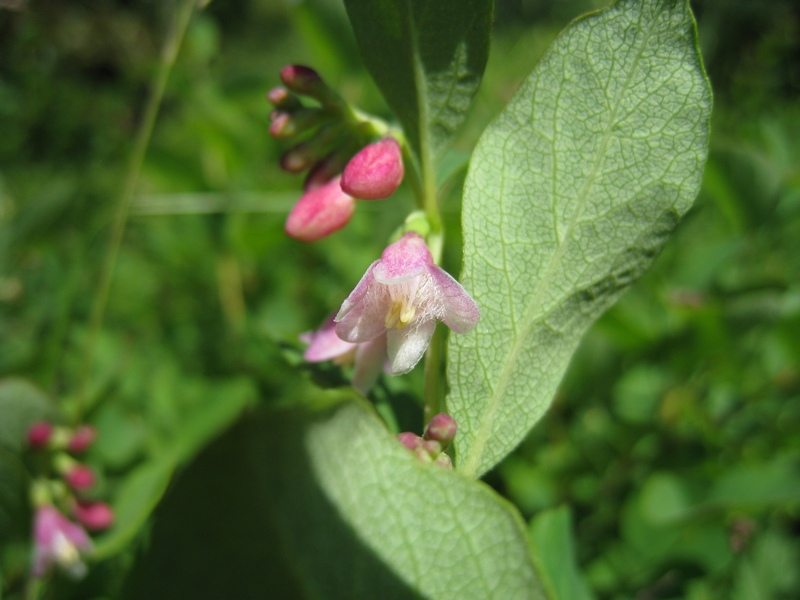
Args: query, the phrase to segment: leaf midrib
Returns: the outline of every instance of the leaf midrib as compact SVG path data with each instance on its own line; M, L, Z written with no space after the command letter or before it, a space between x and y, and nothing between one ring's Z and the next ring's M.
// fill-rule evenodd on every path
M527 339L536 322L533 316L559 265L570 242L574 229L585 209L589 193L596 182L597 173L605 157L613 126L621 103L621 96L628 87L635 72L642 54L654 32L650 31L643 39L625 81L625 85L621 87L614 100L614 105L590 174L578 195L578 205L571 216L565 235L550 259L545 273L534 292L524 312L522 332L515 339L506 356L500 376L487 405L484 418L475 435L473 443L467 453L462 472L469 477L475 477L487 442L490 434L496 413L521 353L523 344ZM639 15L639 23L642 17L641 11Z

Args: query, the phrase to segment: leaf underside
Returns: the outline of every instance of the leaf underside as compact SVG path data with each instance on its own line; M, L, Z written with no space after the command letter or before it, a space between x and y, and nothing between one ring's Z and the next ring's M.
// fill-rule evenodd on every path
M711 93L697 48L695 23L686 0L622 0L611 7L578 20L560 35L507 107L483 135L472 158L465 188L463 214L464 246L463 282L483 310L479 326L469 334L450 337L448 372L451 390L447 406L460 425L457 440L458 469L475 478L490 469L518 444L547 409L583 333L651 263L699 191L708 142Z

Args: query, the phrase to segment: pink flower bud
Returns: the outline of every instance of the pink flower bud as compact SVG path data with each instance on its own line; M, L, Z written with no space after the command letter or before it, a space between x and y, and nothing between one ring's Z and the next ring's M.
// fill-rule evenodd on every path
M451 457L444 453L442 453L435 459L434 464L446 469L452 469L453 467Z
M320 76L315 70L309 67L301 65L289 65L280 70L280 77L284 84L291 90L301 94L312 95L316 92L320 85L324 85Z
M410 450L415 450L421 446L423 439L417 435L412 432L405 432L398 434L397 438L404 446Z
M291 112L280 110L273 111L270 116L271 120L271 124L269 130L270 135L276 138L281 139L290 138L296 135L302 134L320 126L330 123L333 119L331 113L315 108L313 109L303 109Z
M77 463L68 469L64 475L65 482L75 490L86 490L90 488L95 484L96 478L92 469L88 466Z
M29 429L27 435L28 444L32 447L38 449L45 447L50 440L53 430L53 426L47 422L41 421L33 424Z
M269 91L267 95L267 98L270 103L278 109L289 110L289 111L298 109L302 107L300 100L283 87L276 87Z
M424 434L425 440L433 440L439 442L444 449L451 443L455 436L457 431L456 421L451 416L444 413L441 413L434 416L429 423Z
M423 440L419 446L426 451L430 455L432 459L437 457L443 450L442 446L439 442L432 440Z
M355 209L355 200L341 190L339 176L321 187L305 193L300 199L292 210L286 222L285 229L288 235L300 241L309 242L318 240L344 227L349 221Z
M91 530L97 531L106 529L112 525L114 520L114 515L110 506L106 503L98 501L77 501L73 507L73 513L76 519L81 522L84 526Z
M78 453L82 452L89 448L96 438L97 434L96 429L90 425L80 425L75 431L68 443L67 449L69 452Z
M305 142L293 147L286 151L280 158L280 165L283 170L292 173L298 173L310 168L318 157L316 150L312 144Z
M295 132L295 128L291 120L291 114L286 112L278 111L274 111L271 117L272 121L269 130L270 136L277 138L284 138L291 137Z
M393 138L389 137L369 145L365 147L352 158L345 168L342 177L342 189L355 198L367 200L383 199L392 195L401 184L404 174L401 145Z

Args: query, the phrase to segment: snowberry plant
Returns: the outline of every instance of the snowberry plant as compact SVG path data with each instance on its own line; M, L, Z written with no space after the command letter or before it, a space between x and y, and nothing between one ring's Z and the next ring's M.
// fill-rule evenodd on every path
M711 95L698 50L694 20L687 0L624 0L575 21L556 40L498 117L486 129L472 153L463 192L463 266L457 280L438 266L447 237L440 213L440 173L449 145L467 115L487 61L493 7L491 0L390 1L344 0L364 62L397 120L387 123L350 106L310 67L289 66L281 74L285 86L271 91L273 136L293 141L281 162L288 171L307 171L305 191L286 221L286 233L305 243L320 239L346 226L361 201L391 202L400 182L407 182L417 204L350 294L318 330L305 336L307 361L355 361L352 384L365 395L380 373L399 376L420 365L425 369L425 433L405 432L393 440L377 416L358 402L345 402L315 422L304 446L317 481L340 515L396 578L424 597L517 598L565 595L542 547L533 550L517 513L477 480L512 451L546 412L583 333L649 266L698 194L707 149ZM325 534L311 533L304 540L311 553L299 558L320 590L332 590L341 574L314 568L313 550L323 548ZM358 583L377 597L385 582L377 572ZM446 351L446 395L442 393L440 357Z

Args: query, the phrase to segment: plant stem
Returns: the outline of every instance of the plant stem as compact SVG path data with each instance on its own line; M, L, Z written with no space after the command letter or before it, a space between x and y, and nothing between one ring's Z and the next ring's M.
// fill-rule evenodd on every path
M440 264L444 239L443 225L438 204L435 167L431 151L430 144L422 144L420 160L421 165L423 194L423 205L430 227L430 231L427 237L427 242L435 263ZM423 416L425 426L431 418L443 410L443 390L441 382L441 366L442 336L438 327L433 336L425 357L424 402Z
M75 415L76 420L80 420L86 404L91 373L98 337L103 324L112 280L129 213L131 202L138 183L141 169L152 134L159 108L163 98L166 86L192 15L198 0L181 0L171 28L165 40L157 70L136 136L123 188L117 204L99 286L91 309L87 348L82 367L80 387Z
M25 600L38 600L40 596L41 586L41 581L39 578L29 575L25 587Z
M425 356L424 397L424 407L423 412L424 426L426 426L432 417L444 411L444 405L442 395L441 369L442 333L441 328L437 327Z

